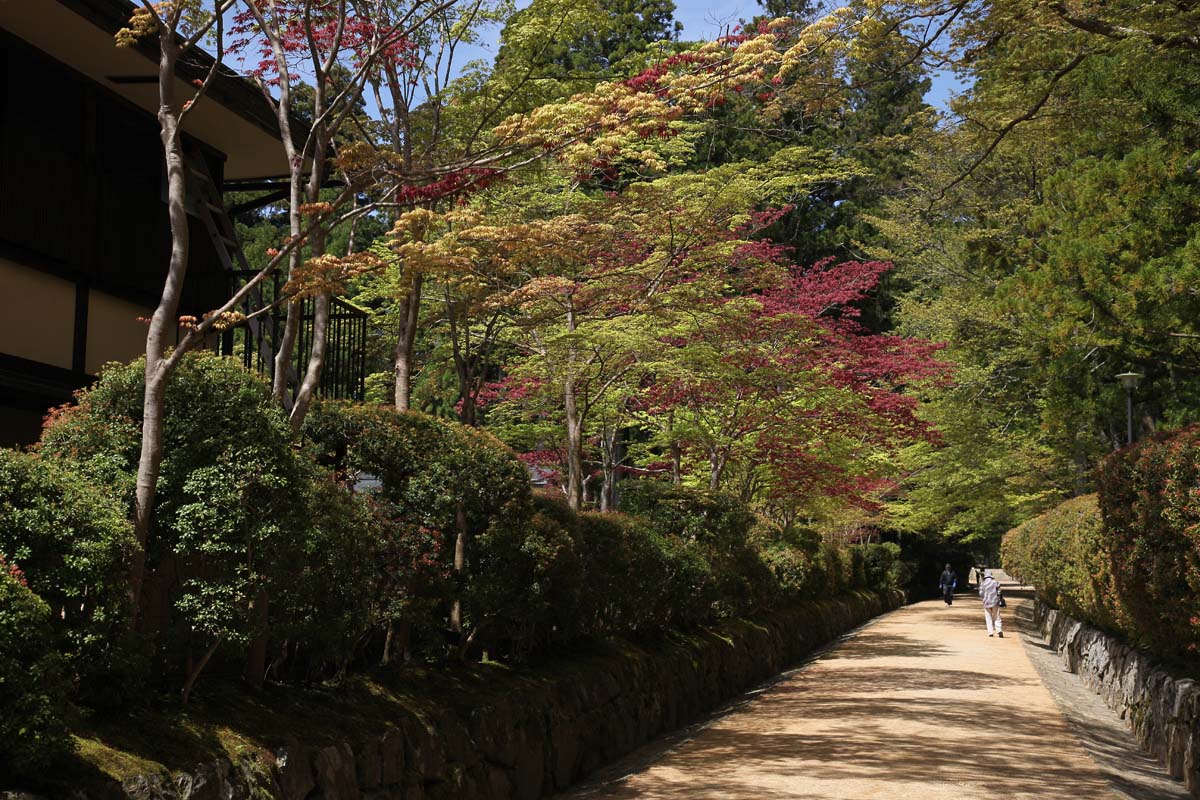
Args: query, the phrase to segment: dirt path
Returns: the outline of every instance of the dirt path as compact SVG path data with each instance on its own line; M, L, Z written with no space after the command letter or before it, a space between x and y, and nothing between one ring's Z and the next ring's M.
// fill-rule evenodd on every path
M1058 800L1071 797L1120 798L1076 738L1026 655L1013 620L1016 602L1005 610L1006 638L988 638L978 598L963 595L949 608L940 600L909 606L870 623L842 643L732 710L669 744L650 745L563 798L748 798L939 800L972 796Z

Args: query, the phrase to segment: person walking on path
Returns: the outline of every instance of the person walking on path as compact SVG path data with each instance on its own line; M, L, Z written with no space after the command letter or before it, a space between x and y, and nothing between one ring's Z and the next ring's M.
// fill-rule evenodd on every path
M943 594L943 599L948 606L953 604L953 595L957 585L957 578L949 563L947 563L940 579L939 587Z
M999 583L994 578L991 570L985 570L983 574L983 580L978 591L982 599L989 638L996 635L1003 639L1002 624L1000 609L1003 602Z

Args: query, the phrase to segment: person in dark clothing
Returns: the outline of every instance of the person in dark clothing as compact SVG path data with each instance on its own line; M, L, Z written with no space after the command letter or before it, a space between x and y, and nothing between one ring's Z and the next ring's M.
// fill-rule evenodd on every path
M957 585L957 580L956 575L952 569L950 564L947 563L940 579L939 587L943 594L944 601L948 605L952 605L953 599L953 595Z

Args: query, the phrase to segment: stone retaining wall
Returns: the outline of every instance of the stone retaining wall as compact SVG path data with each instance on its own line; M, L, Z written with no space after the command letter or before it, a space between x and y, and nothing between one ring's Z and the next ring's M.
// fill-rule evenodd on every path
M902 592L863 593L783 611L756 622L732 622L699 636L685 637L648 649L631 646L575 664L568 661L552 680L532 682L528 689L499 693L464 711L443 710L426 717L410 715L381 730L365 732L362 740L317 748L292 740L272 749L201 765L187 774L141 776L123 783L123 795L134 800L236 800L242 798L299 800L533 800L549 796L657 736L686 725L726 701L772 677L841 634L903 603Z
M1070 671L1080 676L1084 684L1101 696L1107 705L1125 719L1140 744L1165 765L1172 777L1183 780L1193 797L1200 798L1200 687L1195 680L1175 676L1149 656L1119 639L1075 619L1037 600L1034 606L1034 619L1043 636L1058 653Z

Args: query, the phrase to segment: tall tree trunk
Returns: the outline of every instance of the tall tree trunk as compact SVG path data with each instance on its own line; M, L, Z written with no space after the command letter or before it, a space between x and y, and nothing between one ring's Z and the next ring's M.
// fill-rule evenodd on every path
M292 433L299 433L320 383L327 352L332 295L327 289L315 297L311 337L312 345L303 378L300 382L290 414ZM329 151L331 133L324 122L317 121L311 133L312 162L308 180L304 188L304 199L308 204L318 203L327 169L326 157ZM328 232L321 222L309 236L309 257L315 259L326 254ZM326 108L325 94L327 89L324 73L319 69L314 77L314 117L319 120ZM299 219L299 209L293 206L289 211ZM298 180L300 176L298 170L303 164L297 164L293 171Z
M380 663L381 665L385 666L391 663L392 658L393 644L395 636L395 620L389 620L386 627L386 631Z
M682 447L674 433L674 408L667 414L665 433L668 443L668 449L670 457L672 484L678 486L682 484Z
M468 387L462 396L462 410L460 414L460 420L463 425L475 427L477 422L476 405L475 397L473 391Z
M465 578L468 529L464 504L460 498L456 506L456 536L453 563L453 568L456 580L455 596L452 602L450 621L451 629L460 635L461 641L462 625L462 595Z
M278 350L275 357L273 383L273 392L276 402L285 407L290 406L292 399L289 395L295 347L302 322L303 305L301 301L291 300L286 305L286 314L283 329L277 344ZM287 80L281 82L281 104L279 117L284 128L284 147L291 165L289 175L289 235L294 240L298 240L302 234L303 220L299 210L303 201L302 160L296 153L285 120L289 117L283 109L290 107L290 93L286 88ZM303 245L298 245L288 254L288 273L286 277L290 279L297 271L302 263Z
M220 645L223 640L223 636L218 636L212 643L199 661L195 665L190 667L184 684L181 690L181 702L186 705L190 701L190 696L196 681Z
M420 273L414 276L412 287L401 305L401 324L395 351L395 408L399 411L408 411L411 406L411 378L412 356L418 327L423 277Z
M604 480L600 495L599 510L603 513L607 513L614 510L615 506L614 502L615 486L613 479L615 471L607 463L604 467Z
M709 489L713 491L719 490L728 457L728 451L723 449L713 449L709 451L710 469L710 476Z
M301 324L302 306L301 301L289 301L286 305L286 315L279 341L274 363L273 396L278 403L286 408L291 404L291 398L288 393L294 352Z
M585 489L583 471L583 421L577 405L577 392L575 371L576 357L574 343L568 349L567 364L567 376L564 382L564 396L567 442L568 487L568 505L574 511L579 512L582 508ZM566 312L567 329L572 334L578 329L573 305L569 300Z
M168 211L172 242L167 277L147 332L142 437L135 487L134 526L137 544L131 561L128 586L136 625L139 618L145 574L146 554L153 521L153 512L162 457L166 389L170 368L164 359L165 351L176 330L179 304L188 263L190 242L186 202L186 167L178 125L179 117L175 94L175 63L178 55L172 30L161 30L160 35L160 57L158 75L160 98L159 120L167 174Z
M470 332L469 325L461 331L466 343L460 344L460 331L457 321L457 310L451 296L448 285L444 291L444 299L452 349L452 355L457 380L460 403L459 417L462 424L475 427L475 369L479 363L470 352Z
M258 690L262 688L267 670L267 659L269 638L267 632L269 624L269 595L265 586L260 586L250 602L249 613L251 628L254 632L248 651L242 679L251 689Z
M329 323L332 298L330 292L322 292L315 300L315 308L312 335L312 346L304 378L297 392L290 416L292 430L294 434L298 434L302 426L320 383L327 350Z
M582 441L582 421L578 412L576 392L573 375L566 380L564 388L564 396L566 417L568 482L568 503L571 509L577 512L582 509L584 487Z
M303 200L302 159L297 155L290 133L290 117L287 110L290 106L290 90L286 79L281 82L279 111L278 115L283 133L284 148L290 163L289 178L289 235L294 240L299 239L303 231L303 220L299 210ZM274 363L273 392L276 401L285 408L290 405L289 391L294 352L300 329L303 307L301 302L293 300L286 303L286 316ZM303 255L301 246L297 246L288 254L288 278L295 274L300 266Z
M617 504L617 467L623 458L620 434L620 429L605 427L601 440L602 450L601 454L602 460L603 484L600 495L600 511L605 513L616 510Z
M411 623L407 621L397 621L393 619L388 622L381 661L381 665L387 665L398 659L408 661L410 657L409 644L411 637Z
M134 525L137 546L132 554L129 578L129 595L136 625L141 616L142 591L145 579L146 558L150 532L153 525L153 512L162 457L166 376L160 373L159 364L162 358L152 359L149 355L155 327L152 321L147 346L148 350L143 405L143 429L135 492Z

